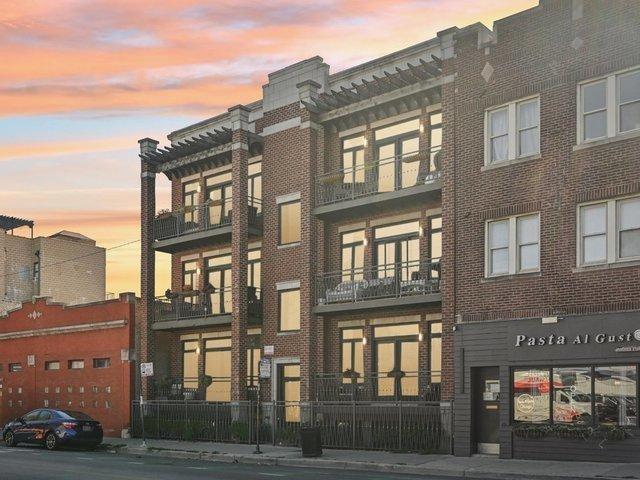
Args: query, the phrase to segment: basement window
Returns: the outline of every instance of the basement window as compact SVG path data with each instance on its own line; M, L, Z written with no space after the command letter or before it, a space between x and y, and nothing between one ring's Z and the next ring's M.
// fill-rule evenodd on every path
M93 368L107 368L111 366L111 363L110 358L94 358L93 361Z
M10 363L8 367L9 372L13 373L20 372L23 370L22 364L20 363Z
M84 360L69 360L68 363L68 368L71 369L84 369Z
M49 371L54 370L60 370L60 362L58 361L46 361L45 364L45 370Z

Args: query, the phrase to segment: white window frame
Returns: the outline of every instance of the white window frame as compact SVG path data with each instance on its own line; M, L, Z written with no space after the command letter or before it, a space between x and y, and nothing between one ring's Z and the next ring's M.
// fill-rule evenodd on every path
M629 67L629 68L598 77L588 79L578 83L577 88L576 104L577 106L577 145L586 144L635 133L640 132L640 128L623 132L620 132L620 125L619 78L624 75L633 73L640 70L640 66ZM606 87L606 136L590 139L584 139L583 104L582 92L584 86L595 83L600 81L605 81Z
M529 158L540 155L541 145L540 139L541 125L540 117L541 109L541 104L540 95L534 95L492 107L485 110L484 128L485 150L484 154L485 160L485 166L505 164L511 161ZM537 125L538 131L538 151L524 155L519 155L519 134L521 129L518 123L518 109L519 105L531 102L537 101L538 111ZM505 108L507 109L507 115L508 127L507 131L508 143L508 149L507 160L492 161L491 152L491 130L490 123L491 113Z
M507 276L540 272L542 252L541 245L541 219L540 212L533 212L529 213L492 219L485 221L485 278L494 278ZM519 269L520 260L519 255L519 248L517 232L517 222L519 218L531 217L536 216L538 221L538 236L537 240L538 250L538 267L530 269ZM508 258L508 271L505 273L499 273L495 274L491 273L492 268L491 263L491 251L489 241L489 227L491 223L497 222L507 220L509 221Z
M619 202L630 199L640 199L638 194L610 199L583 203L578 205L576 215L576 263L577 267L587 267L640 261L640 256L621 258L619 255L620 238L619 219ZM595 205L606 205L606 259L601 262L595 262L583 263L581 212L581 208Z

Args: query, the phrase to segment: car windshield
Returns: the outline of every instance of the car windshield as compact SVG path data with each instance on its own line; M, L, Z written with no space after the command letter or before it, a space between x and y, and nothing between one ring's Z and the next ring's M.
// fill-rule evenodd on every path
M57 411L59 417L63 419L93 421L93 418L81 412L71 411Z

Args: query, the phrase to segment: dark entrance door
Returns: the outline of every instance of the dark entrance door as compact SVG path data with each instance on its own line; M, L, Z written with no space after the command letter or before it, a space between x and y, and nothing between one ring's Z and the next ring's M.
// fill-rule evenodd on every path
M498 367L483 367L475 369L474 380L474 424L476 448L477 453L492 454L499 454L499 414L500 390L499 371Z

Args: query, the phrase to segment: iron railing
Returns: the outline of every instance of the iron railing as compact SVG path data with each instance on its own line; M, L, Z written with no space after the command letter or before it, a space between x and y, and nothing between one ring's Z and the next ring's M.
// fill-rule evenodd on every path
M179 237L190 234L214 229L231 225L232 217L232 198L227 198L223 200L209 200L203 204L180 208L173 211L159 214L154 220L154 240L162 240ZM250 226L262 227L262 207L261 200L253 197L248 197L248 220Z
M198 318L219 315L227 315L233 312L231 287L226 287L222 289L218 289L213 293L205 293L200 291L175 293L170 299L165 296L156 297L156 310L155 321L173 321L192 318ZM255 319L262 319L262 302L260 289L255 287L247 287L248 317Z
M324 373L317 375L315 379L316 397L318 401L344 402L358 401L417 400L429 402L439 402L441 398L441 372L437 371L429 372L387 372L381 373L375 372L364 375L355 372L335 373Z
M373 161L351 168L335 170L321 175L317 177L316 200L316 206L327 205L386 192L399 190L432 182L441 176L440 163L441 147L437 146L425 152L414 152L403 155Z
M316 286L316 300L318 305L341 303L351 303L384 298L394 298L435 293L440 292L440 259L422 260L374 266L375 267L338 271L318 275Z
M143 412L146 437L175 440L250 443L254 442L259 428L260 442L276 445L298 446L300 427L314 426L320 430L322 447L451 454L453 417L452 402L433 403L400 401L335 403L329 402L252 402L145 401L141 410L138 400L132 403L132 432L135 437L142 434L141 412Z

